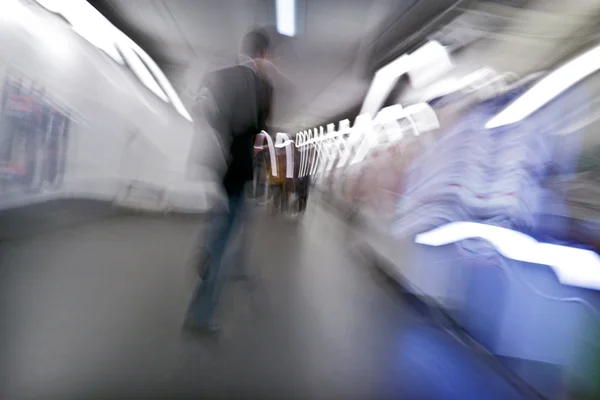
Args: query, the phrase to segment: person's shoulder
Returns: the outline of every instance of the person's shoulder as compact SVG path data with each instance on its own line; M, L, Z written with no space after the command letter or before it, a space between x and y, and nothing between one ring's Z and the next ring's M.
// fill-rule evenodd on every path
M218 77L225 76L229 76L235 74L239 74L249 72L253 72L251 69L245 66L241 65L235 65L233 66L225 67L218 70L212 71L214 72L208 73L212 76Z
M244 76L254 74L253 70L245 66L239 65L227 67L217 70L213 71L205 75L203 81L208 85L217 83L218 82L227 82L231 83L240 78Z

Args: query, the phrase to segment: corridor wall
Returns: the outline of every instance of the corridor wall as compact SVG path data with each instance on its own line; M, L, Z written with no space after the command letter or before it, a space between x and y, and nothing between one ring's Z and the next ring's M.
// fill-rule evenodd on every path
M3 0L0 5L0 88L4 100L0 136L0 207L5 208L57 198L89 198L109 201L135 207L165 211L178 210L201 212L210 209L210 194L217 191L215 183L203 179L191 181L186 178L186 165L194 133L193 124L176 112L172 105L162 100L144 86L127 66L118 64L106 54L76 34L64 20L31 2ZM32 129L31 108L43 109L35 123L37 128L39 118L44 119L44 127ZM59 174L48 180L45 170L49 164L62 166ZM68 126L59 132L56 115L69 120ZM23 182L24 170L31 178Z

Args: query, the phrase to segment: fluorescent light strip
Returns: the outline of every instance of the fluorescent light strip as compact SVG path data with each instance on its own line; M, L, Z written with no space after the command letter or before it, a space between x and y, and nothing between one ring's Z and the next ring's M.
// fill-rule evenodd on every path
M408 72L411 76L411 81L418 86L423 86L432 81L437 77L447 72L452 66L446 50L438 41L429 41L412 53L402 55L390 63L381 68L377 71L361 108L360 114L369 114L373 115L378 112L380 108L400 77Z
M164 74L148 54L127 36L113 25L100 13L86 1L78 0L65 1L61 0L36 0L41 6L52 12L61 14L71 25L74 31L93 45L106 53L115 61L120 64L124 63L121 52L134 73L146 87L165 102L171 102L178 113L191 122L193 120L185 108L181 100Z
M280 34L292 37L296 35L296 7L295 0L276 0L276 13L277 29Z
M145 63L151 71L154 76L158 81L159 85L163 88L167 96L173 105L177 112L189 121L192 122L192 118L181 101L174 89L165 75L151 57L133 41L125 36L129 43L136 53Z
M501 255L507 258L519 261L550 266L562 284L596 290L600 290L600 257L592 251L565 246L537 242L536 240L525 234L505 228L473 222L452 222L424 233L416 235L414 242L431 246L440 246L454 243L464 240L474 238L484 239L493 245Z
M168 98L147 68L131 47L117 42L116 46L120 50L128 65L141 82L156 95L164 101L169 102Z
M513 102L502 111L486 123L485 128L490 129L515 123L524 119L545 105L566 90L578 82L600 69L600 45L576 58L568 62L551 73L541 80L525 93Z
M409 65L409 55L403 55L394 61L378 70L375 75L371 84L360 111L360 114L366 114L375 115L389 94L399 78L401 76L408 71Z
M90 43L103 51L119 64L124 64L124 61L116 46L120 32L105 18L93 7L86 2L76 1L65 2L55 1L62 4L58 12L65 17L70 23L74 31ZM58 5L54 5L54 9L59 8Z

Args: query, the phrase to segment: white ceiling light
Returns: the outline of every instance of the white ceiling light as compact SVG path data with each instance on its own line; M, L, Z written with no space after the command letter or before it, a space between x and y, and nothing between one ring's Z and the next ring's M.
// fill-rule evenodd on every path
M545 105L553 99L578 82L600 69L600 45L590 50L578 57L568 62L549 74L498 114L486 123L485 128L490 129L518 122L527 117Z
M86 40L107 54L115 61L121 64L125 63L122 57L126 58L127 63L134 73L146 87L165 102L171 102L178 113L191 122L193 120L183 105L179 97L164 74L147 53L128 37L114 26L100 13L86 1L40 0L35 0L42 6L52 12L61 14L71 25L74 31Z
M118 30L107 20L97 12L98 11L86 2L76 1L72 1L66 2L58 0L35 0L42 6L52 12L62 15L71 25L73 30L80 36L96 47L103 51L119 64L123 64L124 61L115 46Z
M128 65L141 82L156 95L164 101L168 102L169 100L150 72L136 53L131 47L117 42L116 46L121 52Z
M296 35L296 9L295 0L276 0L276 15L277 29L280 34L292 37Z
M182 102L167 78L155 62L140 47L128 38L127 38L132 48L144 63L145 63L166 93L177 112L192 123L192 119Z
M28 5L24 4L18 0L1 0L0 3L0 23L5 23L7 22L20 24L23 29L35 37L43 45L43 49L50 52L53 57L59 57L64 59L68 59L69 51L69 44L61 33L60 30L50 24L34 12Z
M408 71L408 55L403 55L391 63L378 70L375 75L363 103L360 114L366 114L375 115L381 106L401 75L402 75Z

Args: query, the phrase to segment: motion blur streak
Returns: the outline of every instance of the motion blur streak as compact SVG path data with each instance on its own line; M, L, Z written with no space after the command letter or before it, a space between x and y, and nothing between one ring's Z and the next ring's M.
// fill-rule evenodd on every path
M522 120L543 106L573 85L600 69L598 61L600 58L600 47L597 47L579 56L558 68L530 89L508 107L488 122L485 127L489 129L517 122Z
M178 112L191 122L191 117L183 105L169 82L155 62L136 44L114 26L85 1L80 0L65 2L53 0L35 0L50 11L63 15L70 23L74 31L92 44L105 52L119 64L126 63L131 67L138 78L155 94L164 101L171 101Z
M472 238L480 238L488 241L495 246L503 256L514 260L551 266L555 272L560 282L567 285L600 290L600 257L595 253L591 251L546 243L539 243L532 238L521 233L504 228L470 222L454 222L416 236L414 242L432 246L445 245Z
M296 35L296 9L295 0L276 0L277 28L277 29L280 34L292 37Z
M285 399L600 399L600 95L600 1L579 0L0 0L0 399L141 399L218 398Z

